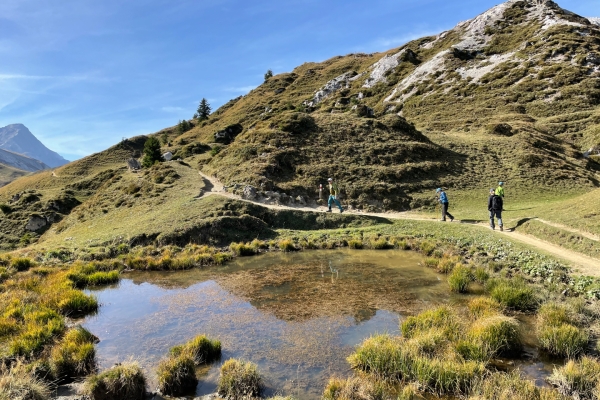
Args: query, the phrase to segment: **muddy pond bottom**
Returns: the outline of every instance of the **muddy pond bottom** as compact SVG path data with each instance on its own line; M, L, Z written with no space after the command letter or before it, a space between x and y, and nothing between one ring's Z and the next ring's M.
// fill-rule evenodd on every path
M245 359L257 364L266 384L266 395L281 394L306 399L318 399L331 376L345 377L351 374L346 358L365 338L377 333L399 334L399 321L432 305L450 302L452 296L444 279L433 271L421 266L422 257L415 253L406 251L330 250L292 253L271 253L249 258L239 258L226 266L209 269L166 273L161 272L124 274L119 284L92 292L102 304L99 313L84 320L83 325L100 338L96 353L102 370L131 358L140 362L148 377L151 390L156 387L155 370L159 360L167 355L170 347L183 343L201 333L222 341L222 359L201 370L195 395L215 393L221 363L232 357Z

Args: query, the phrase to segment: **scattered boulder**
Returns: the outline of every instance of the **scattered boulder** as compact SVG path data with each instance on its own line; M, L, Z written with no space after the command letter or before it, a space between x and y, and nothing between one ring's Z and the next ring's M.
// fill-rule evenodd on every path
M488 133L492 135L503 136L507 136L509 137L514 135L515 133L512 128L512 126L506 123L500 123L502 124L497 124L489 126L488 127Z
M228 144L238 135L243 131L243 126L240 124L233 124L220 131L216 132L214 136L215 141L223 143Z
M373 117L374 115L374 110L367 106L362 104L358 105L356 105L352 107L352 111L353 111L360 117Z
M275 90L274 93L274 94L278 95L277 94L283 93L281 92L285 91L285 88L279 88Z
M402 61L406 62L410 62L414 64L419 63L418 57L416 53L410 49L406 49L403 53L401 57L400 57Z
M596 54L598 53L590 52L586 57L586 61L591 64L596 65L600 65L600 55Z
M256 188L250 185L246 185L243 190L242 197L244 199L250 200L254 200L257 198L258 194Z
M171 161L173 158L173 154L171 152L167 152L163 154L163 158L167 161Z
M304 103L307 107L313 107L320 103L332 94L341 89L350 87L350 79L358 74L354 71L349 71L333 79L328 82L320 89L316 91L314 95L312 100Z
M141 169L141 165L139 161L134 158L130 158L127 162L127 165L130 171L136 171Z
M11 198L10 203L15 203L19 201L21 197L21 195L22 194L18 193L16 194Z
M305 201L304 197L300 196L297 196L295 200L296 200L296 202L302 205L306 205L306 201Z
M27 224L26 227L27 230L33 232L37 231L47 226L48 222L45 217L35 214L31 215Z

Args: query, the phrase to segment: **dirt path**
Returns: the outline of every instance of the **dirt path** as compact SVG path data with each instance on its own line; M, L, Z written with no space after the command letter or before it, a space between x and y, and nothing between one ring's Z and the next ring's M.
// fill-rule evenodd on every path
M525 234L513 231L506 231L502 232L496 231L498 235L504 235L534 248L550 254L571 264L575 272L585 275L596 276L600 276L600 260L566 249L556 245ZM219 195L229 198L256 204L271 209L285 209L312 212L325 212L328 208L324 206L311 207L309 206L288 206L276 204L267 204L243 199L239 196L225 190L224 186L215 178L199 172L205 184L204 191L204 195ZM362 215L394 219L428 221L435 221L435 218L421 216L412 212L370 213L355 211L343 211L346 213L354 215ZM539 221L555 227L577 233L594 240L598 240L598 238L590 234L585 234L572 228L542 220ZM484 227L487 227L487 224L466 222L455 220L459 223L467 223Z
M596 241L600 241L600 237L590 233L582 231L560 224L548 221L539 218L535 218L533 219L550 226L563 230L580 235L591 240Z

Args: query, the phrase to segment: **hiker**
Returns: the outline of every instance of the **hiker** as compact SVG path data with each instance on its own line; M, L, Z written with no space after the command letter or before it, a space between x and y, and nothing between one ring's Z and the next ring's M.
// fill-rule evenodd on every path
M332 178L328 178L328 179L330 194L328 201L328 211L326 212L332 212L332 203L336 202L335 203L339 209L341 214L343 211L343 209L338 199L339 191L338 185L334 182Z
M450 218L450 222L451 222L455 219L454 218L448 211L449 202L446 193L441 189L443 188L438 188L436 191L437 197L438 195L438 200L442 207L442 217L441 221L446 221L446 215Z
M495 230L494 218L496 217L500 231L503 231L502 213L503 207L503 201L502 196L497 194L497 190L490 189L490 194L488 200L488 208L490 219L490 227Z
M504 182L500 181L498 184L498 186L495 190L495 195L500 196L503 200L504 196L504 187L503 189Z

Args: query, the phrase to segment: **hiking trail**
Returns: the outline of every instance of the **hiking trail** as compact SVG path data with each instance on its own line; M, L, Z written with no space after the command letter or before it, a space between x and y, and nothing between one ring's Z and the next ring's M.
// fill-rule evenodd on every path
M576 252L545 241L532 236L517 232L511 229L508 229L503 232L496 230L497 234L506 236L532 247L550 254L571 264L575 273L593 276L600 276L600 260ZM326 212L327 206L318 206L314 207L305 205L291 206L276 204L270 204L244 199L239 196L227 191L222 183L217 179L199 172L204 182L204 189L203 196L217 195L262 206L266 208L279 210L284 209L311 212ZM400 220L436 221L436 218L422 216L409 211L405 212L373 213L365 212L354 210L344 210L344 213L355 215L361 215ZM599 238L591 234L578 231L578 230L536 218L540 222L575 233L580 234L592 240L598 240ZM454 223L464 223L489 228L486 223L460 221L456 219Z

